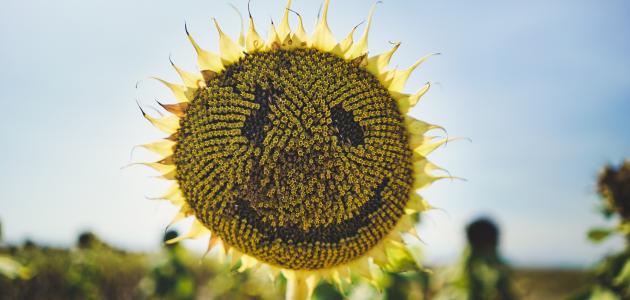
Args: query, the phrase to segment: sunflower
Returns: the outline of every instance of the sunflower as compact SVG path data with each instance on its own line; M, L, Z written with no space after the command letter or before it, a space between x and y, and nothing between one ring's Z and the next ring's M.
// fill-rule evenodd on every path
M293 11L289 0L279 27L272 24L265 41L257 32L250 13L248 32L235 41L225 34L214 19L219 36L219 54L202 49L186 29L186 33L198 56L199 72L187 72L173 65L184 82L180 85L158 79L172 91L176 99L175 104L159 104L171 114L159 118L141 113L155 126L170 136L142 147L161 155L161 160L144 164L159 171L164 179L173 181L172 186L162 198L181 208L173 222L189 217L195 217L190 232L169 242L210 234L208 251L218 246L223 256L240 265L239 270L255 267L267 270L274 278L281 273L288 279L287 298L308 298L321 278L341 284L355 274L369 280L377 266L388 268L397 261L410 257L402 237L405 232L416 236L412 216L431 207L416 191L443 177L433 174L439 168L426 159L426 155L448 140L424 135L427 131L440 127L413 118L406 114L430 88L428 83L412 94L404 93L403 88L411 73L431 55L425 56L405 70L390 69L387 65L400 43L380 55L368 56L368 35L374 10L373 5L363 34L358 41L352 40L356 27L340 42L336 41L327 23L329 0L325 2L315 30L310 37L305 32L301 16ZM298 17L298 30L292 30L288 24L291 11Z

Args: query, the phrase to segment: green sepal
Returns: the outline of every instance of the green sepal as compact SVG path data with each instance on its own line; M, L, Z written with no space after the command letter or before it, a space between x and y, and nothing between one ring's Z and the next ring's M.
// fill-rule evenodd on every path
M387 250L388 263L383 267L385 271L397 273L399 272L414 271L421 271L420 267L407 247L403 246L398 247L389 247Z

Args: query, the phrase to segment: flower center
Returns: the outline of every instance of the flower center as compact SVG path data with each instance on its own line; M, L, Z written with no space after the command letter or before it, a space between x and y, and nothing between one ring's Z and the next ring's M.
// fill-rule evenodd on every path
M271 264L291 269L316 269L332 267L361 257L389 233L403 214L412 187L411 152L402 117L393 98L374 76L362 68L331 54L312 49L297 49L262 52L247 55L207 82L207 87L199 91L182 120L174 156L179 184L189 204L200 221L223 240L243 252Z

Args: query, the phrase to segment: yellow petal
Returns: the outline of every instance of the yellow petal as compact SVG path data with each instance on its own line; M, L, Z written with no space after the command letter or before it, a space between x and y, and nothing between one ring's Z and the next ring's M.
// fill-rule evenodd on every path
M302 46L306 46L308 42L308 36L304 28L303 21L301 15L298 14L298 30L295 31L294 36L295 41L294 42L298 45Z
M307 288L307 295L306 299L311 299L311 298L316 287L319 281L319 276L315 274L310 274L312 275L307 276L305 280Z
M167 200L169 196L173 195L174 193L179 191L178 185L177 183L173 183L163 195L155 197L147 197L148 199L153 200Z
M228 257L227 252L221 251L217 251L216 254L216 258L219 263L224 264L227 260ZM223 247L221 248L225 249L225 242L219 239L215 248L219 247L219 245L223 245Z
M216 19L212 19L219 34L219 46L221 58L224 64L231 64L236 62L244 56L242 47L236 43L227 35L222 31Z
M194 222L193 222L190 229L188 233L185 234L166 241L166 244L171 244L187 239L195 238L202 234L205 229L205 228L200 222L196 221Z
M415 192L412 192L410 199L407 203L406 205L406 209L410 211L410 213L414 213L421 212L431 209L431 205L419 195Z
M175 180L176 178L177 171L175 168L174 170L166 174L159 176L157 177L159 178L167 180Z
M242 15L240 11L237 7L230 3L229 5L234 9L239 16L240 20L240 31L238 40L238 44L243 47L245 46L244 27L244 20Z
M271 281L275 281L280 273L279 269L273 266L269 265L264 265L267 269L268 276L269 276Z
M392 97L396 102L398 104L398 108L401 114L406 115L410 109L410 107L408 103L408 97L410 96L409 94L401 93L394 91L389 90L389 92Z
M451 141L458 140L462 138L444 138L437 142L433 142L433 140L437 138L435 137L425 137L423 143L418 147L414 149L414 152L421 156L425 157L430 153L436 149L438 147Z
M167 200L172 204L177 206L180 205L181 205L183 209L185 205L188 209L188 204L187 204L183 195L179 189L178 188L178 192L172 194L167 197L163 198Z
M369 260L366 258L360 258L351 264L351 270L359 275L359 276L368 280L372 279L371 273L370 271Z
M224 69L224 66L219 55L205 50L200 47L192 37L189 33L186 26L185 27L186 33L189 40L193 46L198 56L197 61L199 69L203 71L207 70L213 72L218 73Z
M419 235L415 226L413 226L406 232L410 235L416 239L417 241L422 242L423 242Z
M299 278L294 276L290 277L287 277L286 297L284 298L287 300L301 300L310 299L309 290L306 282L303 278Z
M209 252L216 246L220 243L220 238L215 234L211 234L211 235L208 242L207 252Z
M164 104L160 102L158 102L158 104L170 113L180 118L184 117L185 116L185 112L188 107L188 103L187 102L172 104Z
M251 15L249 17L249 27L247 36L246 41L246 50L249 52L254 52L259 50L263 48L264 46L264 42L258 33L256 32L253 19Z
M399 47L401 43L397 42L391 49L381 54L372 57L368 59L367 70L378 76L379 75L386 71L386 67L387 67L393 55Z
M384 87L388 88L395 72L393 71L384 71L377 75L377 77Z
M281 274L288 280L293 280L297 278L296 273L294 270L286 269L280 269Z
M327 20L327 16L329 4L330 0L325 0L322 16L317 25L314 31L311 42L312 46L317 49L324 51L330 51L335 47L336 43L335 39L328 25Z
M182 206L187 205L185 201L185 199L177 183L175 183L169 188L165 194L159 197L160 199L164 199L169 201L170 202L174 205L178 206Z
M405 232L409 230L409 229L413 227L413 223L409 217L407 216L403 216L398 222L397 226L396 224L396 229L400 232Z
M421 240L417 232L414 222L408 213L407 215L403 216L400 221L398 227L400 232L409 234L415 238L419 241L421 241Z
M371 271L373 279L369 281L372 286L376 289L377 293L383 293L386 288L390 285L390 276L387 274L385 272L380 265L375 264L375 266L371 268Z
M413 166L414 172L414 182L412 188L413 190L417 190L425 187L440 179L451 178L450 176L436 176L431 173L436 170L441 169L426 160L426 159L424 160L414 162Z
M279 35L277 31L273 22L272 20L270 29L268 35L268 39L266 45L268 50L275 50L280 48L282 43L282 42L279 37Z
M138 102L138 107L141 111L143 117L149 121L157 128L162 131L166 133L171 134L175 133L179 127L179 118L173 115L168 116L164 117L158 118L153 117L145 113L145 112L142 108Z
M404 243L403 240L403 239L401 234L402 233L396 230L391 232L390 231L387 242L391 244L392 243ZM403 215L400 220L403 221L407 219L407 215ZM401 225L402 224L398 224L399 228ZM389 246L384 246L387 247Z
M441 168L437 166L425 159L425 160L414 162L413 166L415 174L416 173L421 173L430 175L436 170L441 170Z
M384 249L382 245L376 245L370 253L374 261L374 263L382 267L386 265L387 263L387 257Z
M427 93L431 86L430 82L428 82L415 93L410 95L408 94L401 94L390 90L390 92L398 102L400 111L405 114L418 103L419 99L425 94Z
M187 89L194 89L205 86L205 82L202 77L201 74L197 74L189 72L186 71L178 67L174 64L172 60L171 59L171 64L176 71L179 75Z
M288 50L296 48L300 46L300 43L295 42L295 36L294 34L290 34L286 36L282 42L282 49L284 49Z
M160 140L160 141L148 144L141 145L139 146L148 150L164 157L165 157L169 156L173 154L173 148L176 143L174 141L166 140Z
M131 165L143 165L151 168L157 171L161 174L164 175L164 174L168 174L174 171L176 167L175 165L171 165L163 164L156 162L147 162L143 163L135 163Z
M141 111L145 118L157 128L162 131L168 134L172 134L176 132L179 127L179 118L173 115L164 117L158 118L153 117L147 114L142 110Z
M421 145L426 141L426 139L424 135L420 135L413 134L409 135L409 145L411 149L415 149ZM424 159L424 157L420 156L420 159Z
M342 57L345 57L346 53L350 48L352 46L353 40L353 36L358 26L355 26L343 41L336 45L332 51L332 53L333 53Z
M351 282L350 273L349 273L347 265L342 265L333 270L332 274L330 278L335 284L338 290L343 294L344 294L349 290Z
M432 124L416 119L412 117L406 116L405 119L405 123L407 128L411 134L416 135L423 135L428 131L432 129L441 128L443 127L436 125Z
M192 212L188 206L184 207L182 207L170 222L166 227L167 228L168 228L174 224L190 216L191 216Z
M419 267L414 258L405 244L397 242L391 241L390 242L387 248L388 263L385 267L385 270L392 272L419 271Z
M177 102L181 103L186 102L190 102L194 97L194 90L192 89L188 89L184 86L176 84L171 83L162 79L155 77L150 77L152 78L159 81L160 82L170 89L174 95L177 101Z
M237 264L241 259L243 256L242 254L237 251L233 251L235 250L231 251L231 260L230 267L232 268L237 265Z
M342 295L344 292L344 287L341 274L340 274L338 270L333 270L331 275L330 276L330 277L339 291L341 291Z
M291 32L289 24L288 14L291 7L292 0L288 0L287 3L283 16L282 22L281 22L278 33L280 38L280 40L285 40L285 39Z
M338 267L337 266L337 271L339 274L341 278L341 280L345 282L346 283L350 283L350 271L347 265L342 265Z
M429 58L434 55L439 55L439 53L431 53L421 58L412 65L412 66L405 70L398 70L395 75L389 87L389 89L393 91L402 92L407 81L410 76L415 69L421 64Z
M238 272L243 272L248 269L253 268L258 264L258 260L254 258L247 255L243 255L241 258L241 265L238 270Z
M408 102L411 107L412 107L416 105L421 97L429 90L431 86L430 82L427 82L422 88L415 93L410 96L409 95Z
M359 57L368 53L368 36L376 6L376 2L370 10L367 23L362 36L357 43L353 44L353 46L347 53L346 59L353 59Z
M230 250L231 246L224 241L222 241L222 247L224 251L224 254L227 255L228 255L228 254Z

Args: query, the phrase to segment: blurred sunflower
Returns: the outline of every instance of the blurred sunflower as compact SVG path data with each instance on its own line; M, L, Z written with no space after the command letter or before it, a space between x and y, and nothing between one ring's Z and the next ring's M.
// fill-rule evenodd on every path
M572 300L609 299L613 300L630 299L630 160L626 160L618 166L606 165L600 172L597 182L597 190L602 200L601 210L605 217L617 219L618 224L611 228L605 228L599 227L591 229L588 233L588 237L594 242L601 242L615 235L624 237L626 242L623 250L617 253L609 255L600 261L591 271L594 276L594 282L568 298Z
M170 115L158 118L142 113L153 125L171 136L143 147L162 156L161 160L144 164L159 171L163 178L175 181L169 191L161 197L182 208L173 222L194 215L194 222L189 233L170 242L210 234L208 250L222 244L223 253L235 263L240 261L240 270L261 266L275 278L280 272L288 279L287 298L309 298L317 282L323 278L340 284L354 274L369 280L377 266L392 269L402 261L413 260L402 239L403 232L416 235L411 216L431 207L415 192L436 180L445 177L432 174L438 167L427 161L426 155L448 140L424 135L428 130L441 127L414 119L406 114L431 87L428 83L413 94L404 93L403 88L409 76L430 54L403 70L389 69L388 64L399 43L385 53L368 57L368 35L374 8L370 12L364 33L358 41L353 40L354 29L340 42L336 41L327 23L329 0L325 2L314 33L308 37L299 14L297 31L289 27L290 0L278 28L272 24L266 41L257 33L250 13L248 32L234 41L215 23L219 36L219 53L206 51L186 32L198 56L199 72L187 72L173 65L184 82L180 85L160 80L175 94L176 104L160 104Z

